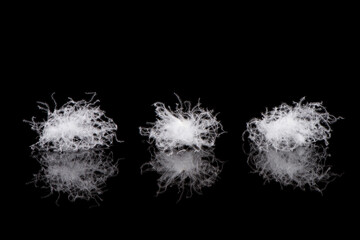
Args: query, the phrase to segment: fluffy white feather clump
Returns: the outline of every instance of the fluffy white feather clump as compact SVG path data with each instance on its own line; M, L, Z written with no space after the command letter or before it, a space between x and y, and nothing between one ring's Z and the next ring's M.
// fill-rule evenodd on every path
M116 135L117 126L112 119L105 116L105 112L95 105L98 101L92 101L95 95L94 93L89 102L85 100L75 101L69 97L69 102L68 102L58 109L55 108L52 112L48 104L39 102L39 108L47 112L47 120L40 122L36 122L34 116L30 123L31 127L39 134L39 139L37 143L31 146L33 150L36 149L48 151L69 151L88 150L97 147L107 147L111 145Z
M328 140L331 136L331 130L330 125L342 117L336 117L328 113L325 108L320 102L308 103L304 103L304 97L298 103L294 102L294 107L284 103L270 111L266 110L261 119L255 118L247 123L247 129L244 133L248 133L251 144L251 151L248 160L249 165L267 181L274 180L278 182L283 186L291 185L303 189L307 186L320 192L324 189L331 178L337 175L330 172L330 167L326 167L325 162L328 155L325 148L320 144L328 145ZM319 187L319 185L324 185L324 187Z
M210 111L201 107L199 103L192 108L190 102L186 101L183 104L179 98L180 104L176 104L176 109L173 111L162 103L158 102L154 104L156 114L158 118L156 122L152 124L152 127L148 128L144 128L140 127L140 134L149 137L150 141L154 141L157 148L161 151L171 153L175 150L180 150L185 147L189 147L194 149L199 150L205 147L213 147L215 143L216 138L223 132L221 123L217 120L216 115L213 115L213 111Z
M249 139L260 149L266 150L271 147L277 150L284 151L291 151L300 146L305 146L318 141L324 141L327 146L331 133L330 124L335 122L338 118L329 114L320 102L308 103L303 103L304 99L303 97L299 103L294 103L294 107L284 103L270 111L266 110L261 119L255 118L251 120L247 123L247 131L249 134Z
M99 195L102 194L105 183L108 178L116 175L118 170L117 168L117 164L112 161L112 154L106 155L103 150L88 150L90 151L69 152L65 153L53 152L42 152L38 155L39 161L42 167L38 174L35 176L35 184L41 184L45 187L50 189L51 194L55 192L59 193L63 193L67 195L69 200L74 201L77 199L91 200L92 199L100 199Z
M183 150L170 155L163 152L157 152L154 157L150 162L143 165L142 169L146 171L155 171L161 175L161 176L158 180L159 189L158 194L163 193L170 186L177 186L181 194L179 199L180 201L181 197L185 190L188 192L187 197L191 197L193 190L200 195L202 187L210 187L216 180L221 170L220 167L219 161L215 159L214 154L210 151L205 151Z

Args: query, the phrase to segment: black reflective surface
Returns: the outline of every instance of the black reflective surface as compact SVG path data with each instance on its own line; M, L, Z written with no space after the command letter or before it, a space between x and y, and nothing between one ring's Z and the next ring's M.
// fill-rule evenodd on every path
M7 169L14 194L10 194L12 203L12 216L25 225L29 223L32 229L41 232L46 225L56 228L53 233L66 230L57 226L65 226L91 234L97 232L113 233L117 236L130 227L135 228L134 235L139 232L162 235L166 230L185 235L191 230L209 233L236 233L239 237L247 228L253 235L267 227L277 233L300 225L306 228L335 229L330 227L357 215L358 176L355 164L358 141L353 141L357 127L356 116L358 99L356 80L349 71L355 64L344 54L351 50L337 38L331 37L334 30L315 31L306 38L283 38L290 35L269 31L262 36L256 28L248 28L249 34L239 36L239 29L228 29L220 34L199 33L190 38L159 37L162 31L156 33L139 29L130 34L113 31L106 31L91 37L83 33L74 34L69 40L67 33L58 35L49 28L33 30L26 26L23 30L27 40L21 45L21 67L14 71L7 89L12 95L9 101L14 104L11 119L15 124L16 150L8 160L15 163L15 168ZM343 175L331 182L323 192L295 189L291 186L282 188L275 182L264 183L264 179L257 174L252 174L243 149L242 134L245 130L247 121L254 117L261 117L261 112L287 102L298 101L305 96L305 101L321 101L332 115L345 117L331 126L333 130L328 151L331 156L326 160L334 171ZM160 171L141 171L143 165L149 163L153 158L147 139L139 134L139 127L156 120L153 104L158 101L174 107L177 100L175 93L183 100L200 101L205 108L214 109L226 132L217 139L213 153L221 162L221 171L212 168L209 181L189 198L186 190L180 201L178 183L172 185L168 182L174 175L179 166L171 165L171 158L162 163L170 165L160 167ZM118 168L107 172L111 166L98 169L91 168L91 164L98 164L99 160L90 161L92 180L101 176L101 191L96 187L82 191L84 178L67 171L69 166L74 166L73 158L80 158L80 163L89 164L88 160L81 160L82 156L71 155L60 161L60 155L45 154L39 158L53 158L55 162L46 163L32 156L30 146L36 142L37 136L22 119L30 120L33 115L42 120L47 117L37 107L36 101L52 103L51 95L54 91L59 106L65 103L68 97L78 100L86 98L85 92L96 92L102 109L118 126L117 137L125 142L115 144L105 151L105 157L111 152L111 162ZM63 186L57 187L58 183L64 184L76 179L76 184L70 186L71 191L80 191L75 197L68 194ZM34 173L43 180L50 176L61 177L38 182L39 188L34 185ZM168 185L167 190L158 195L160 177L161 186ZM98 195L97 200L88 199L89 194ZM143 32L141 38L134 33ZM57 190L62 190L59 199ZM46 34L47 40L40 41Z
M261 84L247 83L243 86L251 87L255 91L242 90L241 82L221 81L216 83L217 79L227 78L219 73L212 83L205 79L184 80L179 78L170 82L166 79L137 83L129 80L125 85L126 80L94 82L87 84L83 80L68 90L69 83L63 82L62 87L53 86L49 89L44 89L40 82L32 88L31 94L22 95L26 100L22 105L23 110L18 117L18 125L22 132L21 148L19 165L21 172L16 180L19 184L22 195L16 200L21 202L21 212L38 213L71 214L78 213L93 216L123 216L134 221L138 218L163 222L176 216L194 221L196 216L206 222L213 216L224 220L229 216L242 216L247 219L270 218L316 215L328 216L345 214L344 208L350 210L356 195L354 189L355 179L351 146L347 140L353 111L350 103L352 95L341 98L333 98L334 91L341 91L341 87L323 89L323 82L313 83L304 80L300 87L293 88L287 80ZM50 94L55 91L59 102L65 101L69 95L76 99L84 98L80 91L98 91L101 108L119 125L118 138L124 142L116 142L107 151L112 153L113 162L117 162L118 172L104 181L104 185L97 201L78 198L74 201L69 201L67 194L60 194L60 199L56 193L44 198L49 194L49 188L36 188L33 183L26 184L34 180L33 174L39 173L44 166L31 156L30 145L36 141L36 135L22 119L28 119L32 116L45 117L36 109L36 100L50 101ZM266 107L270 108L284 102L298 100L305 95L309 101L323 101L329 112L335 115L340 115L345 118L332 125L333 131L327 151L329 156L326 161L335 173L343 175L330 182L323 192L295 189L291 186L281 187L275 180L265 184L263 177L253 173L247 162L248 156L243 150L242 134L249 119L260 114ZM223 125L226 132L219 137L211 154L221 162L220 169L210 168L208 182L199 182L191 164L178 166L171 164L172 160L162 155L162 165L154 166L150 164L156 155L153 145L149 144L146 138L140 135L138 127L155 120L154 108L150 105L158 100L174 107L177 100L174 91L184 99L196 102L199 98L204 106L219 113L218 118ZM175 173L182 167L189 171L184 180ZM283 89L277 89L278 84L286 87ZM192 184L198 189L188 188Z

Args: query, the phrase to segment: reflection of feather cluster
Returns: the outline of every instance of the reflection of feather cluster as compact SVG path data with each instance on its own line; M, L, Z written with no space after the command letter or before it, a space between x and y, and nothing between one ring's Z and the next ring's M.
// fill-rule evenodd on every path
M52 112L47 104L43 103L46 107L39 106L39 108L47 111L48 119L43 122L35 122L34 118L30 123L33 129L40 135L39 140L36 144L32 145L32 149L38 149L47 151L51 150L56 151L67 151L88 150L98 146L103 146L107 147L111 145L116 135L117 126L113 121L113 120L105 116L105 112L95 105L98 101L92 102L92 99L88 102L84 100L77 101L71 100L59 109L56 109Z
M310 188L321 192L322 188L317 184L321 182L326 183L335 174L329 173L330 167L325 167L325 161L328 155L325 147L318 147L314 145L310 145L305 147L299 147L292 151L278 151L274 149L270 149L267 151L260 151L253 147L250 155L248 159L250 165L253 166L255 172L258 172L260 176L263 176L266 181L274 180L285 186L290 185L303 189L306 185Z
M220 171L219 163L215 158L212 152L188 150L189 151L182 151L169 155L165 153L161 152L156 153L154 158L148 163L144 164L143 169L146 171L157 171L161 176L158 180L159 189L158 193L162 193L170 186L177 186L180 192L182 193L187 189L189 198L192 194L192 190L200 194L203 187L210 187L216 180Z
M250 165L254 167L255 172L257 172L268 181L272 179L285 186L290 185L303 189L307 185L310 189L314 189L320 191L324 188L319 188L319 183L327 183L331 177L335 175L329 172L330 168L325 166L325 161L328 155L324 147L315 145L318 141L323 141L327 146L331 131L330 124L339 119L328 113L321 103L303 103L304 97L299 102L292 106L285 104L276 107L271 111L266 111L263 115L262 119L255 118L247 123L247 130L244 132L249 134L249 138L251 142L251 152L248 161Z
M39 161L42 166L41 170L35 177L35 182L43 184L50 189L51 193L55 192L68 194L69 200L74 201L77 199L83 199L87 200L99 198L106 181L109 177L114 176L117 172L117 166L113 163L111 154L106 156L103 150L92 150L90 151L84 151L67 153L45 152L39 154Z
M337 120L337 118L327 112L321 103L309 103L303 104L304 97L300 102L295 104L295 106L291 106L284 104L274 108L272 111L266 111L263 115L262 119L255 118L247 123L247 130L250 140L260 149L266 150L272 147L277 150L286 151L290 151L295 149L300 146L305 146L314 142L324 140L327 146L331 129L329 125Z
M140 128L140 133L145 136L148 136L151 141L155 141L156 147L161 151L170 153L174 150L180 150L184 147L190 147L198 150L204 147L213 147L216 139L222 132L222 127L220 123L212 113L211 111L201 108L199 104L192 108L190 102L186 101L183 105L180 100L180 107L178 104L175 110L167 109L163 103L155 103L154 106L156 107L155 111L158 118L151 128Z

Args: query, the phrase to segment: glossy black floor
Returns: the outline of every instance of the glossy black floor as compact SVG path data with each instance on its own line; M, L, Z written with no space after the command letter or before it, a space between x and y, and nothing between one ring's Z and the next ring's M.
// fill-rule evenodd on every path
M103 42L95 47L93 41L48 38L46 41L29 41L24 48L22 63L24 67L18 70L13 77L13 93L18 96L15 108L20 110L14 114L19 136L16 159L19 170L14 177L19 187L15 210L24 221L38 221L60 219L72 222L107 222L114 218L113 224L140 224L139 226L158 226L160 231L163 224L171 225L172 220L193 225L199 223L210 227L219 223L226 224L233 230L241 221L250 225L273 221L291 225L291 221L304 218L313 226L319 222L338 221L351 215L355 196L353 162L353 142L348 140L353 132L354 106L356 99L354 82L349 71L353 66L351 62L345 60L341 49L328 50L335 43L324 36L319 36L313 41L302 40L270 41L263 42L256 37L244 40L234 34L222 35L227 41L218 37L213 39L204 37L193 40L173 41L169 39L158 41L144 41L137 39L128 39L121 43L111 37L107 45ZM57 206L57 194L42 198L49 193L47 189L36 188L33 184L27 184L40 169L39 163L31 156L30 145L36 142L37 136L23 120L35 116L40 119L47 117L37 107L37 101L52 103L51 95L54 91L58 105L64 104L69 96L75 100L86 99L85 92L96 92L102 109L118 124L118 138L124 142L114 144L108 151L112 151L114 159L120 159L118 176L109 179L99 207L92 201L68 202L66 195L60 196ZM271 108L285 102L299 101L304 95L307 101L321 101L331 114L346 118L332 125L333 131L329 147L330 157L327 162L335 172L344 174L330 184L322 194L314 191L295 189L288 187L281 188L277 182L271 182L264 185L261 177L252 173L246 162L247 157L242 150L243 141L241 137L249 120L254 117L259 117L266 107ZM199 98L203 106L216 112L226 132L217 139L214 153L218 159L225 162L217 182L208 188L204 188L202 195L194 194L192 198L179 200L176 189L172 188L156 197L158 175L154 172L141 174L140 167L151 159L147 139L139 134L139 127L155 120L153 102L160 101L173 107L177 101L175 93L183 99L196 103ZM18 85L18 79L26 80Z

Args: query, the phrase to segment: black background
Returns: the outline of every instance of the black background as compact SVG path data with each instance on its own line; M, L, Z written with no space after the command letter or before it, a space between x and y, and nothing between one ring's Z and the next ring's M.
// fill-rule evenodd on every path
M300 14L299 18L288 21L289 17L246 15L247 17L228 16L206 21L201 18L183 21L184 17L172 22L156 16L140 19L138 15L117 18L115 14L104 17L70 19L60 14L54 20L49 12L46 17L34 15L19 22L13 36L14 53L9 61L16 66L8 80L15 96L15 121L21 137L17 142L17 167L20 171L13 178L18 187L14 210L19 221L35 228L74 229L84 228L86 233L121 233L131 227L137 229L132 234L148 233L163 234L166 229L177 235L195 231L214 234L235 233L240 237L242 231L249 231L255 235L261 232L305 229L335 231L343 224L354 223L350 219L356 215L358 208L355 204L357 191L353 152L356 144L349 140L356 131L354 121L358 88L354 86L356 79L352 72L355 66L353 59L355 35L350 25L351 18L338 17L334 14L325 19L314 14L311 19ZM107 190L99 207L89 208L89 203L79 200L74 203L68 202L65 195L60 198L59 207L55 203L57 196L44 197L48 192L27 184L40 167L34 158L30 158L30 145L36 142L37 136L23 120L36 116L39 120L46 117L37 107L36 101L52 102L50 95L54 92L59 105L64 104L69 96L75 100L86 99L85 92L96 92L102 109L119 125L118 136L124 143L115 143L111 148L115 159L124 159L119 162L119 174L108 181ZM261 177L251 173L246 161L247 156L243 153L241 136L249 119L259 117L266 107L271 108L285 102L299 101L304 95L307 101L322 101L332 115L345 117L333 125L333 132L330 142L328 163L333 166L333 171L344 174L330 184L323 194L286 187L282 189L278 183L272 182L264 185ZM178 94L181 98L195 103L200 98L202 105L219 113L218 117L227 132L216 141L215 154L218 159L226 162L218 180L211 188L204 189L203 194L177 202L178 196L174 189L156 197L158 175L154 173L140 174L140 166L150 160L149 145L144 137L139 135L138 127L155 120L154 109L151 105L157 100L173 107L177 100L174 93Z

